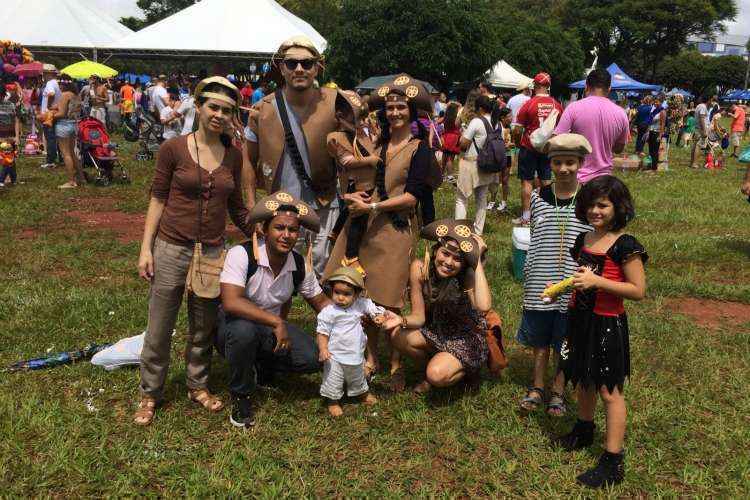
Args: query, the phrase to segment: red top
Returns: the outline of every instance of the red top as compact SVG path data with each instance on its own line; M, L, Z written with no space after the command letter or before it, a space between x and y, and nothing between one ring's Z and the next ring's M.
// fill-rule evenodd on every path
M240 91L240 93L243 99L243 103L245 104L249 104L251 100L254 90L253 88L248 86L244 86Z
M521 142L521 146L530 149L534 149L529 138L531 133L539 128L540 124L539 120L548 117L553 109L557 109L559 113L557 120L558 122L563 111L561 104L551 96L545 95L535 96L525 102L519 110L515 122L524 127L524 131Z
M595 314L605 316L618 316L624 313L624 302L623 298L601 290L596 290L595 305L593 311ZM593 252L583 247L582 252L600 258L604 259L601 277L617 282L626 282L623 268L618 264L606 253L599 253Z

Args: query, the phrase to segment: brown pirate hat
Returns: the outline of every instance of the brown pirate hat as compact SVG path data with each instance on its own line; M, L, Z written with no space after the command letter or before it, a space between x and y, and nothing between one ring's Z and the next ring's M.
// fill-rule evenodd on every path
M407 74L403 73L395 76L392 80L388 81L371 94L370 105L372 109L385 106L385 103L390 100L404 100L415 103L417 109L433 113L433 106L432 97L426 89L423 83L413 78Z
M280 214L296 215L300 221L300 225L314 232L319 232L321 223L318 214L308 205L304 202L283 191L279 191L263 198L259 200L251 211L248 217L248 223L261 223L270 220Z
M474 222L470 220L441 219L433 222L421 229L421 237L425 239L435 241L455 252L460 252L464 257L470 268L475 268L480 258L478 242L473 238L471 228Z

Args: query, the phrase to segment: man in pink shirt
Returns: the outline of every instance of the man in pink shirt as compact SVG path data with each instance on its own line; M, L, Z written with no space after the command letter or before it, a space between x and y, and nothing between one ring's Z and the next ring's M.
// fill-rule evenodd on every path
M621 153L630 138L628 117L623 109L607 97L610 93L611 77L610 72L600 68L589 73L586 80L586 97L567 106L555 130L554 134L577 133L586 137L592 146L592 153L587 156L578 172L579 182L584 183L598 176L610 174L612 170L613 153Z
M731 144L733 147L732 157L738 158L738 152L743 135L745 131L746 112L743 106L735 103L732 108L732 112L730 116L732 117L731 132Z

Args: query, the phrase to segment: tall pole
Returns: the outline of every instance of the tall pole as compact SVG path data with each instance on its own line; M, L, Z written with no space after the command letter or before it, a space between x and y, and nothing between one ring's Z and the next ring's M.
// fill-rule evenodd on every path
M748 85L750 78L750 37L748 37L748 41L746 43L746 52L745 56L747 60L746 72L745 74L744 85L743 89L748 89Z

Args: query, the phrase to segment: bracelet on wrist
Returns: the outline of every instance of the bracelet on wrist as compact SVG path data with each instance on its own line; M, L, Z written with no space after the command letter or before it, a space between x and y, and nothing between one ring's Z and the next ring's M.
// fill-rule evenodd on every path
M406 316L402 316L401 325L402 328L404 329L408 328L408 322Z

